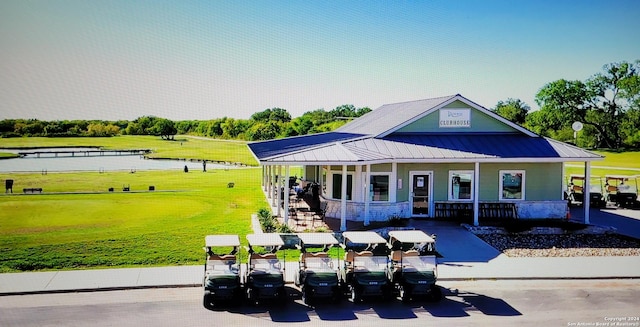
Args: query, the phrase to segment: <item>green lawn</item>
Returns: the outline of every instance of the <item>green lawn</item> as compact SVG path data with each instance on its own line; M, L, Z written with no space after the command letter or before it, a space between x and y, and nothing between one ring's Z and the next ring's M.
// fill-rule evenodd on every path
M149 136L117 136L115 137L94 138L84 137L62 138L27 137L21 138L9 138L0 140L0 147L9 148L40 147L96 146L108 149L150 149L154 152L148 156L154 158L171 158L202 159L231 162L257 166L257 162L250 152L245 142L194 138L186 136L176 136L176 140L163 140L159 137Z
M591 161L591 175L603 177L606 175L626 175L631 176L640 175L640 152L623 152L623 153L599 151L593 151L606 157L603 161ZM584 162L572 162L567 164L565 171L567 176L571 174L584 174Z
M15 158L19 156L13 153L4 152L0 152L0 159L4 159Z
M186 173L170 171L139 171L133 174L123 172L103 173L0 174L0 179L13 178L15 191L35 184L46 191L41 195L0 195L0 272L29 270L146 265L176 265L201 263L203 256L202 248L205 235L220 233L239 234L244 242L244 235L251 232L250 215L267 205L260 188L260 169L249 168ZM46 194L53 192L82 192L105 191L112 186L116 192L95 194ZM122 184L130 185L132 192L121 192ZM148 185L154 185L157 191L147 192ZM233 180L235 187L228 189L227 184Z

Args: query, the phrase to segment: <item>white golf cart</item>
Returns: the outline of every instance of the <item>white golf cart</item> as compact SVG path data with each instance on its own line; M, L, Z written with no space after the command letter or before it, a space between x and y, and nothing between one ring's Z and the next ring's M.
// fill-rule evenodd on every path
M264 233L262 234L250 234L246 236L249 244L248 248L249 258L247 265L245 283L248 302L253 303L275 301L270 303L282 304L286 303L288 297L285 286L284 275L284 262L278 258L276 252L285 244L279 234L271 233Z
M203 280L204 294L203 303L206 308L211 308L225 303L232 304L236 304L240 302L243 297L243 289L240 274L240 267L237 258L240 244L238 235L209 235L205 237L205 247L206 259L204 267L204 276Z
M398 230L389 232L389 246L391 249L389 269L389 273L392 284L395 286L396 294L405 302L418 298L425 298L434 301L440 300L442 296L440 288L436 285L437 275L437 261L435 253L435 239L422 231L418 230Z
M299 239L299 243L298 247L301 252L299 262L299 268L295 276L295 284L301 288L304 303L308 305L313 305L318 299L326 299L335 302L341 300L342 292L338 270L329 256L328 252L331 247L339 243L331 233L297 233ZM313 251L313 249L321 249L318 251Z
M342 245L345 250L345 257L344 264L341 268L341 276L350 294L351 300L355 303L368 298L371 299L375 298L390 299L392 294L392 287L388 278L387 272L389 259L389 249L386 245L386 240L376 233L370 231L354 232L344 232Z

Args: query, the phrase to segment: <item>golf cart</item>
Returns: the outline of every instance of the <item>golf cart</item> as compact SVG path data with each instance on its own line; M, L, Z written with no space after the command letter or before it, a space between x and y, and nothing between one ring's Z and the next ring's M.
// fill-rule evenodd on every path
M374 232L368 231L364 232L344 232L342 245L345 250L345 257L344 264L341 268L341 277L350 293L351 299L354 303L362 300L366 298L372 298L376 297L386 299L391 299L392 287L388 279L387 272L389 248L386 245L386 241L381 236Z
M207 309L225 303L239 303L243 296L243 290L240 275L240 267L236 256L240 246L238 235L209 235L205 237L205 244L206 260L204 268L204 276L203 280L204 292L203 304Z
M249 244L248 248L249 256L247 265L245 282L247 295L247 299L254 304L266 300L274 299L283 305L287 300L287 295L284 278L284 263L277 257L276 253L284 243L279 234L268 233L262 234L250 234L246 236ZM256 247L262 247L266 253L261 254Z
M634 208L638 206L637 199L637 192L638 188L637 183L637 178L626 176L619 176L607 175L605 178L605 184L607 191L607 201L614 203L619 207L626 208Z
M299 262L299 268L295 276L295 284L301 288L304 304L311 305L319 298L330 299L334 301L339 301L341 297L342 293L339 281L337 269L334 269L334 265L328 253L329 249L334 245L339 243L331 233L297 233L299 240L299 248L301 252ZM310 252L314 248L323 248L317 252Z
M404 303L412 299L421 298L426 298L435 301L439 301L442 296L440 288L436 285L437 275L437 264L435 252L435 242L434 238L419 230L400 230L389 232L389 246L391 249L389 269L389 273L392 284L395 286L396 293Z
M576 203L583 204L584 198L584 192L583 194L585 176L581 175L572 175L570 177L569 184L567 190L569 205L576 204ZM603 195L602 188L602 178L593 175L590 179L589 195L590 207L597 207L601 208L606 206L606 202Z

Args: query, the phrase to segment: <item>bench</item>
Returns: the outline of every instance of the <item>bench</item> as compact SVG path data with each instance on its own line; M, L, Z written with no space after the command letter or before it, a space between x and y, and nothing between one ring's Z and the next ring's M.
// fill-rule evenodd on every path
M37 193L42 193L43 188L23 188L23 192L26 194L27 193L34 193L39 192Z

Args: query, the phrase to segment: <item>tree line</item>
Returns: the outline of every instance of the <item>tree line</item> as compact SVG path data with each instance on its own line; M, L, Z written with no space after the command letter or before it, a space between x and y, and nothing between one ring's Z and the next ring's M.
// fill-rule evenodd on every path
M44 137L109 137L119 135L148 135L159 136L170 141L178 134L185 134L227 139L236 139L252 141L263 140L331 131L351 120L371 111L368 107L357 108L352 105L341 105L330 111L322 109L306 112L302 116L294 118L283 108L271 108L254 114L248 119L238 119L226 117L208 120L187 120L173 121L166 118L151 116L143 116L132 121L124 120L113 121L95 120L73 120L43 121L35 119L7 119L0 121L0 138L37 136Z
M630 149L640 149L640 60L630 63L626 61L603 65L602 71L583 81L559 79L542 86L534 98L540 110L531 111L529 105L519 99L511 98L499 101L491 111L538 134L587 148ZM139 135L153 135L172 140L176 134L187 134L227 139L237 139L253 141L331 131L351 120L372 111L367 107L357 108L352 105L343 105L329 111L322 109L305 112L302 116L294 118L283 108L272 108L255 113L248 119L220 118L208 120L190 120L174 121L164 118L149 116L140 117L132 121L123 120L115 121L80 120L46 121L31 119L8 119L0 121L0 137L42 136L47 137ZM573 122L581 122L585 128L574 135Z
M640 149L640 59L632 63L626 62L612 63L604 65L601 72L595 74L583 81L561 79L546 84L536 93L535 100L541 109L530 112L530 106L518 99L501 100L492 110L506 119L519 124L538 134L587 148L626 149ZM575 134L572 125L579 121L585 127Z

